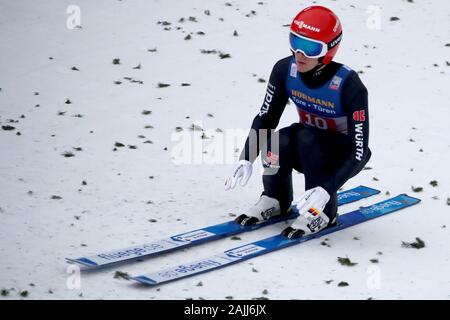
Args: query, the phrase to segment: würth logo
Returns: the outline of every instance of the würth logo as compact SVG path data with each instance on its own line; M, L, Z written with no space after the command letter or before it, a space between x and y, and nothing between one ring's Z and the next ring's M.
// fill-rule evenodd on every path
M355 111L353 114L353 120L356 121L364 122L366 119L365 114L365 110L361 110L359 111Z

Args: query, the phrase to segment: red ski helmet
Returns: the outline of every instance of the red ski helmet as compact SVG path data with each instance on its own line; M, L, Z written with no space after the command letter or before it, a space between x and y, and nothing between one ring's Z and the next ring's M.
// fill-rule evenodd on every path
M333 58L338 50L339 44L342 38L342 27L339 18L328 8L321 6L310 6L299 12L294 19L290 27L290 47L293 52L301 52L306 56L312 58L322 58L321 61L324 64L328 64Z

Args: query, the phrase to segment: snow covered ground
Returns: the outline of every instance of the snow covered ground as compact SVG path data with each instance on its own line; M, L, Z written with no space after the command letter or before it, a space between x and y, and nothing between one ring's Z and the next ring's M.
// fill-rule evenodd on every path
M358 204L365 204L404 192L422 199L422 204L329 236L329 247L316 240L223 269L156 288L144 288L113 277L117 269L136 275L196 259L280 232L280 225L240 236L242 240L226 239L169 255L95 273L83 273L78 289L64 259L129 246L230 219L229 212L238 212L256 201L262 188L257 164L248 186L226 193L222 185L252 120L262 102L271 68L277 60L290 54L286 26L298 11L316 1L268 1L82 0L0 1L0 14L0 278L1 299L16 299L26 295L30 299L226 299L248 299L264 296L270 299L448 299L450 295L450 199L450 148L448 123L450 70L450 1L440 0L319 1L339 14L344 28L344 38L336 59L356 69L369 91L371 128L370 145L373 152L370 167L346 184L346 189L362 184L381 189L382 194ZM236 146L225 144L223 159L209 157L232 130L238 133ZM196 156L180 158L178 139L192 137ZM284 113L280 128L298 120L292 104ZM421 250L401 248L402 241L412 242L418 236L427 245ZM340 266L336 257L347 257L358 264L352 267ZM294 175L297 195L304 189L301 175ZM201 139L202 132L188 130L193 124L202 126L207 139ZM357 208L357 204L342 207L342 213ZM412 191L412 186L424 188L419 194ZM350 286L337 287L342 280ZM200 50L217 50L208 55ZM220 54L231 55L221 60Z

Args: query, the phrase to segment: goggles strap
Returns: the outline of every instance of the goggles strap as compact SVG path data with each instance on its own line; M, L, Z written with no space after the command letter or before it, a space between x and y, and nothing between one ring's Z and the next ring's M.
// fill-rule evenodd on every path
M333 40L328 43L328 50L332 49L334 47L339 44L342 39L342 34L343 36L342 32L338 34Z

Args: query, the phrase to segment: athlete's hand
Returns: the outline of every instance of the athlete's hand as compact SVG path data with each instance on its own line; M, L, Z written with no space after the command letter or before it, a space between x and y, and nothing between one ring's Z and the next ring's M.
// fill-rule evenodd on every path
M301 195L294 203L296 205L299 212L301 214L308 212L311 209L319 213L323 212L326 205L330 199L330 195L328 194L326 190L319 186L308 190Z
M244 160L240 160L235 166L230 176L226 179L225 184L225 190L229 190L234 188L239 180L241 180L240 184L241 186L245 186L251 176L252 172L252 164L250 161Z

